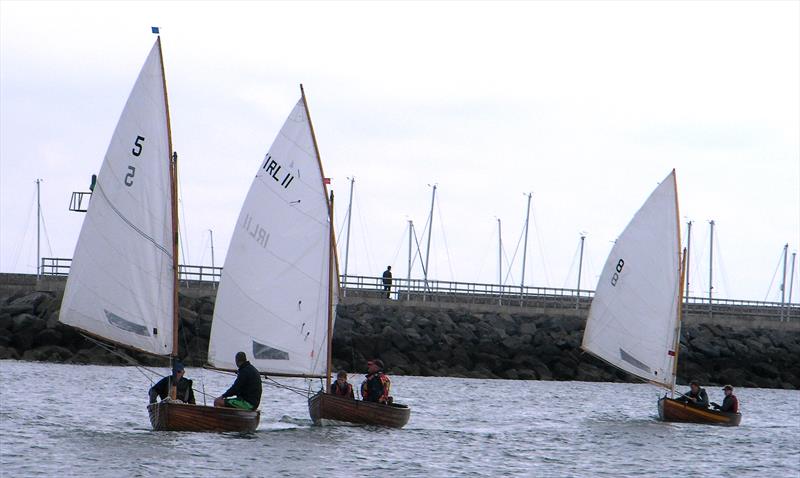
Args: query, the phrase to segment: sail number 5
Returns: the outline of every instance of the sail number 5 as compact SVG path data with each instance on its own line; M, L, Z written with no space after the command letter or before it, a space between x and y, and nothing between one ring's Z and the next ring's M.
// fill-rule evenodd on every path
M621 273L624 266L624 260L620 259L617 264L615 268L616 272L612 275L611 282L611 286L616 286L617 283L619 278L619 274Z
M144 137L138 135L134 143L134 147L131 151L133 156L138 157L141 155L143 146L142 143L145 139ZM125 176L124 182L128 187L132 186L136 168L130 164L128 167L129 172Z

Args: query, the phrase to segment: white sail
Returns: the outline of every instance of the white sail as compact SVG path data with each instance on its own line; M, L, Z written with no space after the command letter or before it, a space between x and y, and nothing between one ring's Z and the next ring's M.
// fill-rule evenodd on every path
M617 367L649 381L671 388L674 383L673 365L677 353L674 349L677 330L680 280L680 245L675 176L674 170L653 192L616 241L603 269L590 310L584 334L582 348Z
M235 369L234 357L237 351L246 351L249 360L261 371L268 374L323 375L326 369L329 268L333 262L331 258L328 199L306 109L302 98L295 106L260 165L240 213L225 261L222 277L217 295L210 339L208 361L214 368ZM338 291L333 290L333 308Z
M64 295L59 318L64 323L117 343L154 354L170 354L172 350L173 273L169 134L160 46L157 40L141 70L114 132L98 177L76 247Z

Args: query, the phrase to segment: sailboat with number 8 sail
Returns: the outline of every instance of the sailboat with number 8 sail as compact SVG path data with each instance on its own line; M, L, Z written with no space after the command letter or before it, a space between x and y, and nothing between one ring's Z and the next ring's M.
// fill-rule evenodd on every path
M589 312L583 338L582 349L618 368L651 383L668 389L673 397L675 392L679 346L685 262L681 260L680 228L676 177L674 169L651 194L615 242L602 271ZM678 421L709 424L739 425L742 414L721 412L694 406L666 396L658 400L659 418L664 421Z
M123 348L176 360L178 352L178 271L177 156L172 150L168 102L160 36L151 49L122 112L102 164L76 247L58 319L87 335ZM174 386L171 399L147 406L154 430L213 431L252 431L258 426L259 412L227 409L183 403L174 399Z

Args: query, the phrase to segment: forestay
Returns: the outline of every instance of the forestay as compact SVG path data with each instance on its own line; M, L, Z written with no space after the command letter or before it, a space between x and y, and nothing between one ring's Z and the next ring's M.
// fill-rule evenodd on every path
M107 151L77 243L64 295L59 317L62 322L114 342L154 354L170 354L172 350L173 273L169 134L160 46L158 40L150 52L124 108Z
M226 258L216 301L209 347L209 363L216 368L235 369L234 358L237 351L245 351L252 363L264 373L320 376L325 373L326 357L329 270L331 259L328 201L307 111L302 98L295 106L259 167L240 213ZM338 293L334 290L332 308Z
M674 170L653 192L616 241L603 269L588 316L582 345L583 349L624 370L649 381L671 388L674 384L673 364L676 358L675 343L678 316L680 276L680 245L675 176Z

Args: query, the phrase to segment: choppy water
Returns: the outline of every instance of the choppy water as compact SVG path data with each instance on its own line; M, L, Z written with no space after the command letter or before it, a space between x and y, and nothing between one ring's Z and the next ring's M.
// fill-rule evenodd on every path
M149 380L136 368L69 365L0 361L0 475L5 477L50 476L554 476L757 476L800 477L800 391L737 389L744 415L741 427L730 428L656 422L656 400L660 392L654 386L602 383L487 380L445 378L393 377L393 395L413 408L410 423L402 430L361 427L311 427L305 398L285 390L265 386L261 425L254 435L151 432L146 408ZM187 369L187 376L216 396L232 382L232 377L198 369ZM712 401L721 401L721 391L709 389ZM305 381L293 379L292 384L302 386Z

